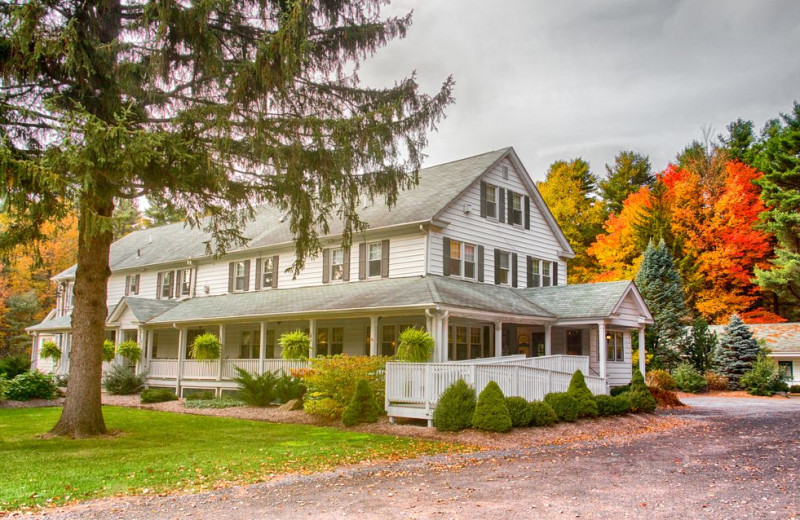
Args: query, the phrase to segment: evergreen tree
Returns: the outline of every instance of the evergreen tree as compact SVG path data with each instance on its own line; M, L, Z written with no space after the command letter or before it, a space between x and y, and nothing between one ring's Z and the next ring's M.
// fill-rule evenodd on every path
M741 376L751 369L758 358L761 348L749 329L736 314L733 314L725 328L718 345L715 362L719 374L728 378L730 389L738 389Z
M649 157L630 151L622 151L615 158L614 166L606 164L607 177L599 182L599 192L604 201L607 212L615 215L620 213L623 207L623 203L630 194L636 192L643 186L651 186L655 181L655 176L652 172Z
M728 136L722 135L718 136L719 141L722 143L722 147L730 159L739 161L752 166L760 148L760 141L755 134L753 122L739 118L729 124L727 128Z
M116 199L112 224L114 241L136 230L141 229L142 224L141 219L141 215L136 200L126 199Z
M634 220L633 226L639 251L645 249L650 242L659 243L663 241L671 248L675 241L671 228L671 214L670 205L667 196L668 189L662 180L658 179L653 185L650 194L650 207L644 206L639 217Z
M409 30L411 16L381 18L382 0L357 0L154 2L139 0L89 0L56 2L9 2L0 11L0 77L4 89L0 110L0 183L3 187L3 211L10 224L0 232L0 250L41 240L44 224L77 209L79 232L69 382L65 406L53 433L78 437L106 432L100 401L101 359L115 199L148 196L157 207L169 202L186 210L189 223L208 232L211 249L218 254L246 242L242 224L254 215L256 204L269 203L287 213L296 253L295 271L320 249L319 236L327 234L331 220L341 221L345 248L351 243L353 234L366 228L356 212L362 196L383 197L392 205L399 191L415 185L428 130L433 128L452 99L450 78L433 97L421 93L413 76L386 88L362 88L355 73L361 60Z
M148 199L148 205L144 213L146 221L145 223L146 227L155 227L175 223L187 221L187 214L185 209L174 205L169 201L156 201Z
M6 302L6 311L0 322L0 333L2 337L2 344L0 350L0 357L11 355L30 353L31 339L24 329L35 324L37 320L37 315L41 310L41 305L35 291L31 291L21 294L11 295Z
M703 318L699 318L694 321L690 337L686 344L688 348L684 353L685 358L701 374L712 368L714 354L717 347L717 338L715 334L709 330L708 324Z
M770 209L764 215L766 229L775 235L777 243L771 269L755 269L756 281L760 287L777 295L781 303L779 314L791 319L798 319L800 304L800 103L795 102L793 113L783 116L784 125L778 127L774 124L767 129L770 135L761 154L757 160L758 167L765 175L757 182L762 188L761 198Z
M651 242L644 253L641 266L635 281L656 322L647 328L647 343L649 351L653 354L652 363L655 368L673 368L679 362L679 353L685 349L686 338L683 321L687 314L681 280L671 254L663 240L655 247Z

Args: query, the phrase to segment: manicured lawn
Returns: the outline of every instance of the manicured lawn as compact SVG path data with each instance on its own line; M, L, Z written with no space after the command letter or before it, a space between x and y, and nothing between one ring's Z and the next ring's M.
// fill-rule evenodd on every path
M204 416L184 415L104 406L107 427L120 432L116 436L91 440L43 439L39 437L54 425L60 414L60 408L17 409L0 410L0 511L38 505L51 505L108 495L162 492L168 490L211 488L223 482L258 482L280 473L318 471L335 466L367 460L404 458L450 450L454 447L445 444L310 426L268 423Z

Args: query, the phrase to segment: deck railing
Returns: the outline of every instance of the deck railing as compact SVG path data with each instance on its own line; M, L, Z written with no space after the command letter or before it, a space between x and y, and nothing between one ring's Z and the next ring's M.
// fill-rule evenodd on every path
M393 362L387 363L386 374L386 407L407 404L433 409L444 390L459 379L474 387L477 393L482 391L490 381L495 381L506 396L519 396L529 400L542 400L547 393L566 391L574 370L588 371L588 357L575 356L576 360L538 358L540 366L528 366L527 361L516 358L498 362L499 357L490 359L491 363L479 363L478 361L468 364L456 362L440 363L409 363ZM587 385L594 395L607 393L606 381L599 377L584 375ZM574 356L551 356L561 358L568 358Z
M519 361L512 361L512 363L530 367L563 372L573 373L577 370L581 370L585 376L589 373L589 356L559 355L546 356L525 358Z
M279 375L290 372L295 369L308 368L308 362L299 360L269 359L224 359L220 368L220 360L205 361L195 360L184 360L180 378L188 380L232 380L237 374L235 368L239 367L251 373L260 375L266 372L271 372ZM177 379L179 371L179 359L151 359L147 364L150 378Z

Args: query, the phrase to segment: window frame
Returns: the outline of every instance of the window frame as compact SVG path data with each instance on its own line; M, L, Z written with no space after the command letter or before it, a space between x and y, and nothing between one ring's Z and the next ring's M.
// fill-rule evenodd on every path
M500 275L500 280L496 281L498 285L511 285L511 253L504 251L498 251L498 263L497 270ZM503 265L503 260L504 256L506 265L504 269ZM505 281L503 275L505 272Z
M140 274L137 273L133 275L129 275L128 280L128 295L139 295L140 279Z
M158 290L159 290L159 299L173 299L173 286L175 275L173 270L161 272L161 285ZM164 293L166 288L166 294Z
M793 361L789 360L778 360L777 362L782 375L783 380L788 381L794 381L794 370Z
M243 260L239 261L234 261L234 271L233 275L234 279L233 288L234 292L244 292L246 284L246 262ZM241 266L241 274L239 271Z
M371 242L367 244L367 255L366 262L367 278L381 278L383 257L382 253L383 245L381 241L376 242ZM377 250L377 258L373 258L373 250ZM372 269L377 266L376 272L374 274Z
M552 267L550 261L541 260L541 282L540 287L547 287L552 286Z
M344 279L345 249L341 247L330 249L330 261L328 275L331 282L343 281ZM336 259L337 253L341 255L340 262L336 264Z
M241 331L239 346L239 355L238 359L260 359L260 329L245 329ZM244 357L243 354L249 354L249 357ZM246 336L248 337L248 342L244 341Z
M512 224L513 225L523 226L524 222L523 217L523 197L520 193L512 192L512 206L511 210Z
M497 220L498 218L498 187L492 184L486 183L485 194L485 201L484 201L486 213L486 218L489 218ZM490 201L490 193L492 199L494 199Z
M606 331L606 361L611 362L625 362L624 355L625 357L624 348L624 332L617 330L610 329Z
M261 259L261 289L265 289L272 288L274 274L274 264L273 257L269 256ZM269 266L269 269L266 268Z
M477 280L477 265L478 247L476 244L450 239L449 264L449 276L469 280ZM468 249L471 249L471 254L472 260L468 261ZM472 272L471 276L467 274L469 268ZM458 257L454 257L454 252L457 252Z
M192 268L180 269L181 274L180 277L181 278L179 287L180 291L180 296L191 296L192 278Z

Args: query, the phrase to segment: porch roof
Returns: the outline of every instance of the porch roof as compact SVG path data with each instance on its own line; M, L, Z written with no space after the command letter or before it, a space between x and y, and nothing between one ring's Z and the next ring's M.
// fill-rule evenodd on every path
M26 332L59 332L71 330L71 313L57 318L51 319L50 320L46 319L35 325L26 328ZM108 306L107 311L108 311L107 315L109 317L115 306Z
M611 316L631 286L636 287L631 281L610 282L566 285L523 289L521 291L527 299L552 313L562 319L598 318Z
M524 298L514 289L436 276L376 280L365 282L331 284L320 286L272 290L193 298L149 320L148 325L193 322L244 317L257 317L349 311L409 308L422 308L437 305L483 310L489 312L539 317L554 318L552 314Z
M115 321L121 316L125 308L130 309L133 314L140 323L144 323L153 318L175 307L182 302L174 300L164 300L143 298L127 296L122 298L109 314L109 321Z

